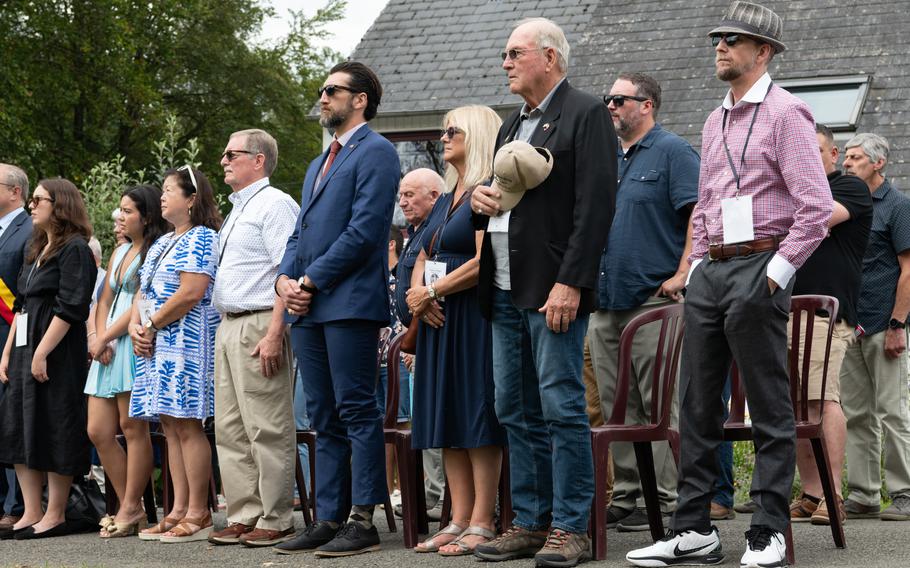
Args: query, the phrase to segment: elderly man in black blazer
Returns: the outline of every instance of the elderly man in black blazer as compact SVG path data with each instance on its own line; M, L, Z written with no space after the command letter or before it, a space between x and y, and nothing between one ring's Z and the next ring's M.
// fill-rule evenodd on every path
M496 413L507 432L510 447L512 499L516 516L513 527L495 541L476 547L475 555L487 560L504 560L534 554L538 566L570 566L591 556L587 528L593 490L593 466L582 376L583 344L589 314L594 308L599 257L605 245L614 211L616 187L616 136L608 110L601 100L572 87L566 78L569 46L561 29L548 19L534 18L517 23L502 54L510 90L524 99L524 105L504 122L498 136L496 148L517 139L551 150L554 168L545 182L525 193L515 208L503 214L499 206L499 189L481 186L474 191L471 203L477 228L486 230L482 248L478 291L482 311L492 322Z
M5 344L10 330L13 301L18 292L17 285L18 276L23 263L24 249L32 233L32 220L24 206L28 196L29 185L28 178L24 171L16 166L0 163L0 348ZM0 532L11 530L13 524L17 522L23 511L22 497L18 490L14 471L10 469L0 469ZM0 383L0 399L5 394L5 384Z

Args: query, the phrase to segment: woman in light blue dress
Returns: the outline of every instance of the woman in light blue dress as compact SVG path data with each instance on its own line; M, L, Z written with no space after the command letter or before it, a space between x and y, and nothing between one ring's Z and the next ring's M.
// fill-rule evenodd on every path
M129 327L137 360L137 371L131 399L130 416L149 421L160 421L167 439L168 459L173 489L173 507L158 525L140 532L140 539L174 543L206 539L213 528L207 504L208 484L211 472L211 449L203 428L203 421L214 414L214 338L220 318L211 301L219 250L217 231L221 222L210 183L201 171L186 166L165 173L161 203L162 216L174 225L174 231L163 236L151 247L139 272L140 281Z
M149 248L170 226L161 216L160 204L161 190L152 186L140 185L126 190L121 197L119 227L129 242L118 247L111 256L106 278L95 314L95 330L89 334L89 348L93 359L84 390L88 396L88 434L97 450L106 474L121 503L116 516L102 519L101 536L105 538L135 535L146 523L141 497L153 467L148 422L129 418L130 393L135 375L135 358L128 328L133 299L138 287L138 271ZM127 445L126 453L117 440L118 428L123 432Z

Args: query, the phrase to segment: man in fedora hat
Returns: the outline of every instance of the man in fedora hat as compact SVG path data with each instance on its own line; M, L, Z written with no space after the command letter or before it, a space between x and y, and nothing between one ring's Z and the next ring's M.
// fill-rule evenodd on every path
M534 555L538 566L570 566L591 557L587 528L594 485L590 433L585 407L585 390L582 377L583 347L589 313L594 309L599 254L605 243L613 214L616 186L616 136L605 104L599 99L573 88L566 79L569 49L564 33L555 23L540 17L521 21L512 32L502 54L502 69L507 73L510 91L524 99L524 106L504 121L497 138L496 149L516 139L551 151L553 169L540 186L526 192L514 208L504 214L498 197L505 193L495 187L478 186L472 194L475 227L486 231L481 251L478 293L481 310L492 323L496 415L508 433L514 525L499 538L476 547L475 555L486 560L503 560Z
M720 26L709 32L715 51L716 75L731 86L721 106L708 117L703 130L699 199L693 214L693 243L687 287L684 342L679 395L681 446L677 507L668 536L649 547L631 551L626 558L638 566L717 563L724 559L717 530L710 525L709 508L717 472L715 452L724 437L721 393L732 360L737 362L749 402L756 458L750 496L757 505L740 566L783 566L787 564L784 534L789 522L789 499L795 464L795 433L787 366L787 324L794 274L825 236L833 202L818 150L812 113L805 103L773 84L766 70L774 55L784 51L781 17L765 7L747 2L732 2Z

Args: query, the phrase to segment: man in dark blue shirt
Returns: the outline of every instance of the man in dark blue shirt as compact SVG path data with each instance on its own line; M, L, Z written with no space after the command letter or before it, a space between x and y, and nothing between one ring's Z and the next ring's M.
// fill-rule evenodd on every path
M616 394L619 337L628 322L645 311L679 300L689 266L687 259L691 245L690 212L698 197L699 156L687 142L654 122L660 106L661 92L658 82L643 73L621 74L605 98L620 142L618 153L618 186L616 210L607 245L602 255L598 287L599 307L590 320L588 338L604 420L609 420ZM617 526L619 530L649 530L632 444L613 444L611 448L615 478L612 502L608 515L608 526ZM628 423L648 423L650 412L653 359L658 339L659 325L643 327L637 334L633 346L634 369L627 412ZM655 462L661 506L664 513L671 513L676 501L676 468L666 443L655 444Z
M863 263L863 274L857 316L862 335L856 343L847 349L840 377L842 405L847 421L848 498L844 504L848 518L880 517L884 520L910 520L910 412L908 408L908 366L906 323L910 306L910 199L893 187L883 174L888 159L889 145L883 137L873 134L858 134L847 143L843 167L845 171L864 180L873 194L873 221ZM884 436L884 473L892 505L880 513L882 433Z

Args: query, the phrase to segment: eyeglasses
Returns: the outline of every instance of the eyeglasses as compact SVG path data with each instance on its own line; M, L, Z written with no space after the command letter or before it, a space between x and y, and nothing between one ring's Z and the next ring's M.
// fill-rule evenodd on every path
M456 134L465 132L461 129L453 126L450 126L442 131L441 136L444 136L451 140L455 137Z
M49 203L53 203L56 202L54 198L39 196L33 196L29 201L31 207L34 208L39 206L42 201L45 201Z
M190 180L192 184L194 192L198 191L198 186L193 171L192 167L189 165L185 165L178 168L177 169L178 172L187 171L189 175Z
M649 99L645 97L632 96L624 95L605 95L603 98L604 103L608 105L612 102L616 108L622 107L625 103L626 100L632 100L640 102L648 101Z
M525 53L531 51L543 50L547 48L540 47L535 48L526 48L528 49L515 48L504 51L500 54L503 61L506 61L507 59L514 60L518 59L520 57Z
M222 154L222 158L226 158L230 163L240 155L238 154L254 154L253 152L244 150L227 150Z
M326 85L318 89L318 95L320 99L324 92L329 97L333 97L337 91L341 90L353 93L359 92L347 86L337 85L333 85L329 84L331 85Z
M10 184L2 182L0 182L0 185L2 185L7 187L11 189L18 187L17 185Z
M739 41L745 37L738 33L732 33L728 34L719 34L711 36L711 42L713 47L717 47L721 42L722 40L726 42L727 46L734 47Z

